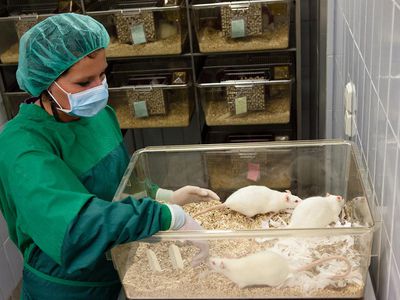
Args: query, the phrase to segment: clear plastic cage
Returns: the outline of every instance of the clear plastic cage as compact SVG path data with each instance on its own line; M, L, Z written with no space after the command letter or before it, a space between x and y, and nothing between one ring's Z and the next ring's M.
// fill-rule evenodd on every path
M208 53L213 52L223 52L257 50L278 49L288 48L289 44L289 35L291 7L291 1L278 0L226 1L193 0L191 5L193 20L199 46L200 52Z
M294 229L286 228L288 212L262 214L249 218L228 209L216 210L195 218L203 225L203 231L161 232L148 239L125 244L112 249L112 257L121 279L128 299L160 299L175 298L198 299L227 298L359 298L363 296L371 254L373 232L375 225L373 214L375 205L367 175L355 145L345 141L298 141L238 144L219 144L184 146L150 147L137 151L133 156L115 196L115 202L130 194L139 198L148 195L148 180L164 188L175 189L190 184L213 189L224 200L237 189L249 185L266 185L281 191L288 189L302 198L328 193L344 196L346 203L340 215L340 220L326 228ZM250 256L272 251L290 266L290 274L277 284L240 285L244 277L237 279L227 276L233 274L216 267L217 257L222 258L229 268L228 259L246 259ZM198 249L188 241L201 241L209 245L209 260L193 267L191 262ZM295 271L315 260L334 256L338 256L346 259L332 259L303 272ZM184 210L193 215L206 206L217 205L205 202L185 205ZM265 265L261 263L246 269L246 265L236 273L262 274ZM254 176L254 165L258 166L259 176ZM344 275L336 279L334 275Z

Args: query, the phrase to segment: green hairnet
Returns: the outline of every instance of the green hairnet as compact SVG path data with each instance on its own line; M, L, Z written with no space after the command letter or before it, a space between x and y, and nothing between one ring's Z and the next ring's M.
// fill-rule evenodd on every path
M89 16L71 13L65 13L49 17L34 26L23 35L20 40L18 69L16 74L19 87L34 96L39 96L41 92L45 90L65 71L84 57L94 51L101 48L106 48L109 42L109 36L103 25Z

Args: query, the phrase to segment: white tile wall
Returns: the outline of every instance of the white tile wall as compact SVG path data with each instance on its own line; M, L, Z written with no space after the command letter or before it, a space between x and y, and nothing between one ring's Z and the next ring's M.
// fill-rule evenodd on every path
M362 136L363 124L363 117L364 101L363 101L365 93L364 85L365 83L365 68L363 64L361 59L360 58L359 63L358 78L356 86L356 100L357 98L356 122L357 122L360 136Z
M369 128L368 144L367 149L363 149L367 154L367 160L369 171L374 185L376 181L375 174L375 164L377 145L377 121L379 104L378 101L378 97L375 90L372 87L371 91L371 95L369 116L367 120Z
M400 99L399 101L400 93L400 35L399 28L400 30L400 10L398 6L395 10L393 29L393 37L397 34L397 38L392 39L391 58L390 72L389 87L388 110L388 114L390 123L395 131L399 126L400 122L399 121L398 111L400 110Z
M381 35L380 51L381 55L380 64L378 83L379 91L379 95L384 107L385 111L387 111L388 89L389 82L390 62L391 56L390 56L392 36L393 24L392 20L393 20L394 9L393 8L394 4L390 1L382 1L382 8L385 15L382 19Z
M383 216L384 225L390 237L392 230L393 210L395 198L395 185L397 181L396 178L397 149L398 147L396 139L394 134L388 126L386 141L385 166L383 176L383 180L384 184L382 196L382 206L387 212L387 214Z
M382 195L383 191L383 182L384 184L383 178L385 163L385 156L387 144L386 143L386 134L387 124L386 120L387 120L382 103L379 103L378 114L377 140L377 147L381 150L376 152L375 167L375 177L374 175L375 191L377 196L379 200L379 205L382 206L383 199ZM386 211L385 208L382 212L384 218L386 215Z
M6 223L1 213L0 214L0 300L6 300L10 297L12 292L17 285L21 278L22 274L22 269L23 263L22 258L20 254L15 246L11 241L8 236L8 232ZM7 119L5 111L1 96L0 97L0 132Z
M367 7L365 29L365 40L364 51L361 53L364 53L364 63L366 64L367 70L371 70L371 64L372 44L372 37L373 39L372 31L374 24L373 11L374 13L375 4L378 2L375 0L367 0Z
M0 127L5 123L7 119L5 110L4 105L0 94Z
M22 277L23 261L22 257L18 250L9 237L6 223L1 213L0 214L0 300L7 300L11 296L12 292L18 284Z
M4 247L0 247L0 288L3 298L8 299L11 295L13 290L16 285L14 280L10 266L6 255Z
M333 113L331 129L334 138L344 138L343 126L337 122L343 119L343 93L345 85L350 80L356 85L358 102L358 108L355 120L356 135L354 140L360 148L363 158L366 163L376 196L381 208L382 222L381 235L377 234L373 249L378 255L379 264L374 260L371 266L372 278L377 289L377 298L381 300L392 299L400 299L400 220L397 216L400 211L400 125L399 117L400 105L400 0L334 0L334 8L327 14L335 14L327 19L334 20L334 28L333 55L334 59L333 70L328 68L328 87L331 80L332 92L327 96L334 98L329 101L334 105L331 109ZM327 60L331 59L332 53L328 53Z
M7 226L6 222L2 214L0 212L0 240L1 242L5 241L8 237L8 233Z
M398 266L400 265L400 234L400 222L396 221L397 215L397 213L400 212L400 201L395 201L395 204L393 213L397 212L395 215L393 224L392 239L391 237L392 242L392 246L396 251L393 252ZM400 160L398 157L397 166L397 182L398 182L400 174ZM398 184L396 184L395 197L395 199L400 197L400 188ZM400 285L398 281L398 285L400 288ZM400 152L400 149L398 149L398 152Z
M15 244L8 238L4 243L4 247L7 258L12 272L12 275L16 284L20 281L23 267L23 259L21 254Z
M361 127L362 125L361 133L361 135L359 131L359 135L360 135L363 148L362 149L365 155L367 154L366 150L368 146L369 134L369 129L370 125L369 121L369 117L371 102L371 90L372 90L370 78L366 72L366 74L364 84L364 98L365 99L359 100L363 102L363 110L362 114L359 110L359 112L357 112L363 116ZM343 82L341 83L337 83L340 89L342 86ZM367 156L364 157L367 158Z
M400 285L398 284L400 281L400 277L398 267L396 263L394 262L392 267L391 268L390 276L389 281L389 289L388 287L389 292L388 299L400 299ZM394 259L392 256L392 261L394 261Z
M372 43L370 46L372 47L371 60L371 67L370 72L373 84L376 90L378 90L378 77L380 62L380 50L381 38L382 16L383 0L379 1L376 1L373 12L373 16L374 22L372 29ZM388 17L385 11L385 18Z
M365 30L367 18L367 13L369 2L370 1L364 0L360 0L361 2L360 16L359 17L360 22L359 35L359 39L358 43L361 54L364 54L365 50L365 41L366 39Z

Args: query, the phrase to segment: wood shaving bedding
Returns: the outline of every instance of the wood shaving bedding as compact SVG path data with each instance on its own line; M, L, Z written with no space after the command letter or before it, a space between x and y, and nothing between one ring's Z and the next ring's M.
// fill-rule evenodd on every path
M247 238L209 240L210 256L232 257L241 257L255 252L267 250L274 251L286 257L294 268L300 267L316 259L329 255L345 255L352 265L352 272L345 279L333 280L328 277L344 272L345 264L341 261L329 261L308 271L294 274L278 287L259 286L240 289L231 281L223 275L211 271L206 262L194 268L189 264L197 252L196 248L187 243L179 241L166 241L155 243L132 243L124 245L123 252L115 251L124 257L119 262L123 285L128 298L255 298L294 297L319 297L328 298L351 297L358 298L363 296L365 278L369 256L370 247L366 247L365 243L372 242L370 236L342 235L320 237L285 237L261 239ZM213 211L197 217L205 229L231 229L236 230L284 227L284 223L289 223L291 211L282 212L278 214L272 213L260 215L250 218L228 209L222 209ZM174 269L167 250L172 243L178 246L183 260L184 270ZM187 204L184 208L189 214L193 214L208 207L219 204L218 200L208 202ZM162 271L158 272L151 271L146 256L146 249L154 251L160 263ZM349 226L350 210L345 207L340 222L330 226ZM138 249L128 247L135 244Z

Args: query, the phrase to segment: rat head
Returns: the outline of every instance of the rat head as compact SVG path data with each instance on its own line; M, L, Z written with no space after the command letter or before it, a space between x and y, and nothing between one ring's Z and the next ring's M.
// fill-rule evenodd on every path
M338 195L332 195L328 193L326 193L326 198L331 200L338 204L341 207L343 207L345 203L345 201L343 197Z
M209 260L209 265L213 271L222 272L226 269L226 265L224 263L222 258L218 257L210 257Z
M293 195L292 195L291 191L287 190L284 192L286 192L285 196L285 200L287 203L289 208L293 208L300 204L302 201L302 199L297 196Z

